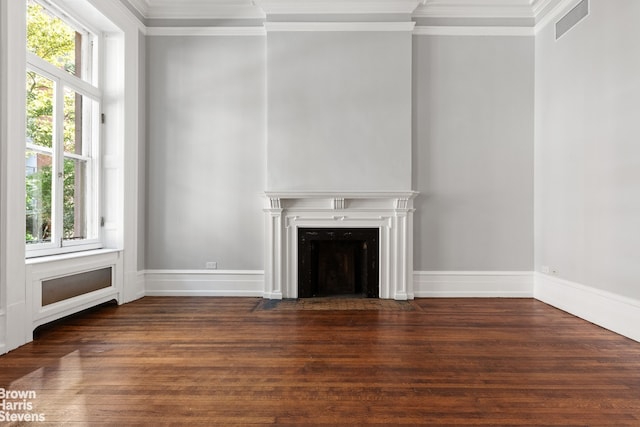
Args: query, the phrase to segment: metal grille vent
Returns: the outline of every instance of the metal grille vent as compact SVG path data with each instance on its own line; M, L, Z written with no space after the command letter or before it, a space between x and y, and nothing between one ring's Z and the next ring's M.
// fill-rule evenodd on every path
M556 40L557 40L568 31L572 28L579 22L587 16L589 12L589 4L588 0L582 0L562 18L556 23Z
M51 304L112 286L112 267L109 267L100 269L71 275L43 281L42 284L42 307Z

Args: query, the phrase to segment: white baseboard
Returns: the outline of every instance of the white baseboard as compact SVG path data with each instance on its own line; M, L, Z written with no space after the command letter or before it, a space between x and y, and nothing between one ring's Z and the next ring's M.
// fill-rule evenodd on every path
M535 273L534 297L539 300L583 319L624 336L640 342L640 300L629 298L545 274Z
M129 271L127 272L123 272L123 286L120 294L121 296L119 303L126 303L134 301L145 296L145 278L144 271Z
M533 273L529 271L415 271L414 276L414 296L418 298L435 297L512 297L533 298Z
M262 297L264 292L264 272L256 270L148 270L144 272L145 295L150 296L229 296Z
M7 352L6 347L6 315L4 311L0 309L0 355L1 355Z
M148 270L143 272L146 291L144 295L151 296L264 296L264 272L260 271L194 270ZM428 272L414 272L414 297L533 297L533 272L484 272L426 271ZM278 299L282 296L270 296Z
M5 334L2 352L5 353L17 348L31 341L32 341L30 322L28 311L28 307L25 300L21 300L7 305L4 313L3 326Z
M136 280L137 285L136 289L137 293L136 292L135 298L136 300L141 298L145 296L146 294L146 273L143 269L143 271L137 271Z
M640 342L640 301L628 298L551 276L529 271L415 271L414 276L414 294L415 298L442 297L469 298L473 297L534 298L617 333ZM146 289L145 295L152 296L241 296L264 297L264 271L186 270L148 270L141 273Z

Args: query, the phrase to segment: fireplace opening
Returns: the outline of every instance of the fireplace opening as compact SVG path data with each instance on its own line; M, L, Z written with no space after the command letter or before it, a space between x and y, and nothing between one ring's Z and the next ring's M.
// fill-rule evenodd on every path
M375 228L298 228L298 298L337 296L357 296L371 298L379 298L379 269L378 265L379 247L379 230Z

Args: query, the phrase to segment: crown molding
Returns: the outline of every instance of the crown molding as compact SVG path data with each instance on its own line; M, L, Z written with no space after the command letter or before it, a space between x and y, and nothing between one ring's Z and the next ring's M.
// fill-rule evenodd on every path
M267 15L280 14L296 15L303 14L412 14L419 4L424 2L424 0L254 0L257 5L264 10Z
M503 26L511 19L527 19L531 24L521 26L527 28L534 25L538 28L540 23L545 24L551 15L557 15L557 11L567 4L568 0L180 0L120 0L128 3L145 19L265 19L267 15L342 15L409 14L414 18L430 18L434 22L429 22L429 26L437 24L438 19L462 19L468 21L459 26L482 27L487 19L500 20Z
M128 0L129 4L141 14L142 16L146 17L149 13L150 9L150 5L149 0Z
M582 0L550 0L546 6L546 9L537 17L536 21L535 32L537 33L551 23L559 19L570 10L578 4Z
M265 28L261 26L256 26L252 27L147 27L146 35L151 36L265 36L266 34Z
M224 1L198 0L185 0L180 2L165 0L128 0L132 6L148 19L248 19L263 18L267 15L287 14L291 15L310 14L411 14L423 0L252 0L228 0Z
M534 18L534 14L530 0L440 0L429 0L423 5L419 6L413 14L414 17L421 18Z
M533 13L533 15L537 17L539 15L545 11L548 7L553 7L553 5L559 3L560 0L533 0L531 6Z
M219 5L207 3L187 6L183 5L182 6L174 4L151 8L145 18L152 19L261 19L265 18L265 14L260 8L249 5Z
M534 36L535 32L533 27L482 26L416 26L412 35L421 36L508 36L514 36L523 37Z
M537 23L546 14L555 8L555 7L564 0L428 0L419 6L412 15L417 18L511 18L533 18Z
M265 22L264 27L267 32L328 32L333 31L337 32L341 31L354 32L360 31L393 32L410 32L414 30L415 22Z
M265 18L265 14L261 8L255 5L249 0L220 0L216 1L208 0L184 0L180 1L170 0L127 0L147 19L261 19Z

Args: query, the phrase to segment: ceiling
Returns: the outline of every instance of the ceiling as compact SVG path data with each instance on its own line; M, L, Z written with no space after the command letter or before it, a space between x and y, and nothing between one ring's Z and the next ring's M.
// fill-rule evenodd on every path
M521 23L515 25L534 25L547 13L560 4L569 0L123 0L128 2L146 19L250 19L263 18L269 14L323 14L339 13L346 14L411 13L414 18L437 19L464 19L509 20Z

